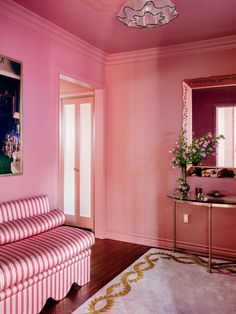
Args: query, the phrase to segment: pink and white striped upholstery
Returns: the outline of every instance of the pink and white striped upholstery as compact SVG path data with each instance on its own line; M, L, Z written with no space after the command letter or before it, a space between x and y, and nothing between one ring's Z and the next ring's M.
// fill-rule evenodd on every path
M38 314L48 298L53 297L56 301L65 297L74 282L83 285L90 280L90 256L91 252L90 248L94 243L95 239L93 234L89 232L75 228L66 226L55 226L64 222L64 214L56 210L50 211L47 195L20 200L0 204L0 240L2 244L8 241L15 241L0 246L0 314ZM27 236L27 238L21 238Z
M25 289L41 280L42 280L54 274L58 271L66 268L73 264L78 262L83 259L88 257L90 255L91 251L90 249L83 252L69 260L46 271L38 275L33 277L26 280L21 283L18 283L0 292L0 302L16 293L17 293ZM82 285L86 282L88 281L88 272L83 272L81 268L80 273L80 278L78 284ZM2 313L1 310L0 313Z
M46 196L36 196L38 197L33 197L31 198L13 201L2 203L0 205L0 223L29 217L49 212L49 204L48 197Z
M71 259L87 249L94 244L94 236L92 233L79 229L66 226L62 226L23 240L5 245L0 247L0 291L46 271Z
M54 228L63 224L65 220L65 217L63 212L59 210L54 210L47 213L27 218L10 221L0 224L0 245L1 245L21 240L41 233Z
M0 314L38 314L43 307L47 299L51 297L55 300L60 300L66 296L74 282L81 286L90 281L90 250L89 250L79 255L79 257L74 258L63 265L63 267L59 271L56 267L46 275L44 273L38 276L32 278L20 284L7 289L2 293L0 295ZM9 296L4 299L5 295Z

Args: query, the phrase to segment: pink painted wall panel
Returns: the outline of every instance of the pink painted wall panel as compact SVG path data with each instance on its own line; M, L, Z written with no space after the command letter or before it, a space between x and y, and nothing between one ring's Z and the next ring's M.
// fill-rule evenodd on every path
M221 52L191 55L107 66L106 88L107 90L105 119L106 123L105 151L106 159L106 207L104 223L107 235L114 238L149 244L161 239L165 241L172 240L172 202L166 197L167 193L174 189L179 172L171 169L169 150L180 133L182 114L182 96L181 83L182 79L223 74L236 73L235 50ZM59 160L59 138L58 134L59 108L58 96L59 92L59 72L100 88L104 80L103 65L90 58L51 40L35 31L1 15L0 24L0 53L23 62L24 162L24 174L20 176L0 177L0 200L10 200L38 194L48 194L52 207L57 207L59 200L58 178ZM225 212L218 210L214 219L214 245L235 250L236 239L233 222L236 218L236 211ZM205 244L206 226L203 221L205 214L197 215L195 210L189 225L183 225L180 220L178 226L182 229L179 240ZM227 179L190 178L189 181L193 190L196 185L203 187L203 192L212 189L223 189L235 194L236 188L236 181ZM202 223L204 232L199 232ZM180 209L178 213L182 214L185 209ZM230 229L229 239L226 235ZM186 208L191 213L192 209Z
M23 175L6 177L0 177L0 201L17 199L35 195L47 194L49 198L51 207L59 207L59 188L58 184L59 174L59 73L70 75L76 79L94 83L98 87L102 85L104 69L103 65L93 59L79 53L67 47L67 42L63 45L38 32L33 30L2 15L0 21L0 53L7 56L23 62L23 171Z
M180 171L172 169L170 165L171 157L168 152L179 135L182 121L182 94L181 81L184 79L232 73L236 72L235 51L225 51L212 53L169 58L112 65L107 67L107 112L106 131L107 179L107 233L110 237L147 244L164 242L172 239L172 203L165 195L176 187L176 181ZM198 212L198 208L190 208L184 209L191 213L191 223L187 225L182 224L184 210L179 208L178 229L181 228L178 240L198 244L206 244L207 226L204 221L206 215L204 208L202 213ZM229 248L236 251L236 232L232 221L236 221L236 210L224 211L218 209L214 218L214 245L218 247ZM189 178L192 191L197 186L202 186L204 192L214 189L226 190L232 193L236 193L236 181L228 179ZM229 237L227 233L230 228Z

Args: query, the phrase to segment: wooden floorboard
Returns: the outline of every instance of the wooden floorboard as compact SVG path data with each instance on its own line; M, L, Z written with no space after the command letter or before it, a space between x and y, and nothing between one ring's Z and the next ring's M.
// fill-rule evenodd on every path
M96 242L92 249L91 260L91 282L82 287L75 285L73 286L66 298L58 302L48 300L44 308L41 312L41 314L69 314L101 288L136 260L147 251L148 251L150 247L141 245L105 239L105 240L96 239Z

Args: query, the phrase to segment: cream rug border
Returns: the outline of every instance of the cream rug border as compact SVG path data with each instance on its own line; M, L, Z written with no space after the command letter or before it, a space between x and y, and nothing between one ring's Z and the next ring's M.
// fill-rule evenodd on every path
M162 259L166 259L174 261L183 264L187 264L191 265L196 264L196 267L203 266L206 272L208 267L207 258L203 258L193 255L189 255L182 253L164 250L153 248L151 248L123 271L115 277L80 306L72 314L81 314L80 309L84 307L87 303L87 310L84 314L95 314L106 313L110 311L114 306L117 298L127 295L132 289L132 285L136 284L142 281L144 277L146 272L154 268L157 264L158 260ZM235 273L235 267L226 266L225 271ZM219 268L216 272L222 272Z

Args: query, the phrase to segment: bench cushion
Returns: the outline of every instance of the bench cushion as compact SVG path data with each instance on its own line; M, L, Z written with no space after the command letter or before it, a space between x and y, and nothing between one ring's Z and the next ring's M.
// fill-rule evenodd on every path
M0 223L2 223L14 220L19 219L25 218L49 212L49 204L48 197L46 196L39 196L35 197L31 197L31 198L14 201L7 202L3 203L0 203Z
M59 210L54 210L47 213L27 218L10 221L0 224L0 245L1 245L21 240L41 233L54 228L63 224L65 220L65 217L63 212Z
M93 233L76 228L65 226L60 226L53 229L20 241L8 244L0 247L0 291L23 281L41 273L51 268L67 261L76 256L93 245L95 240Z

